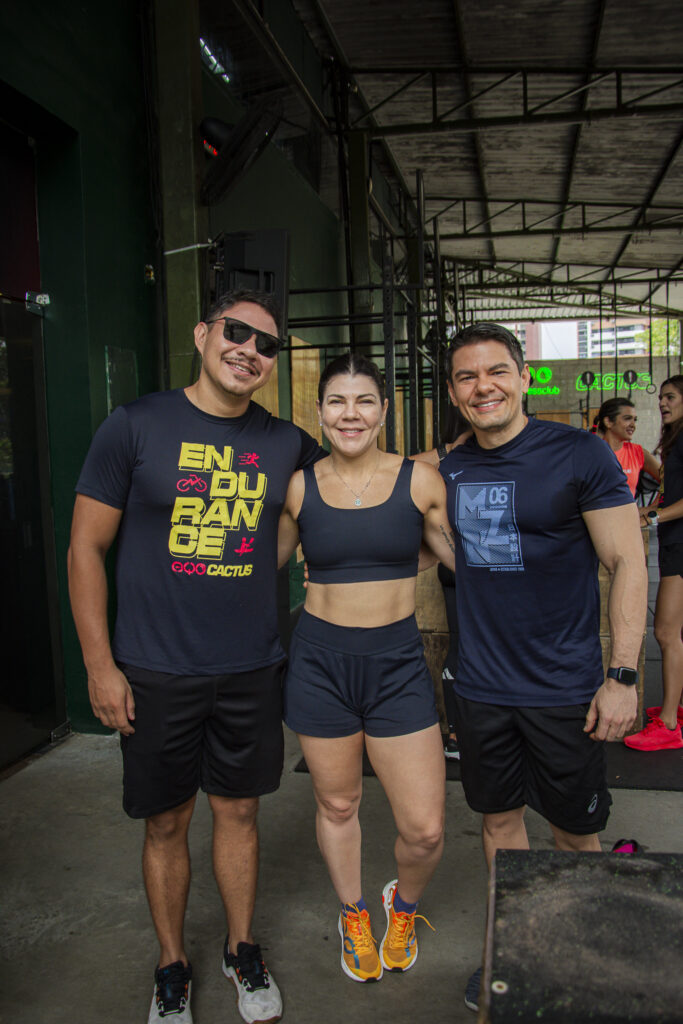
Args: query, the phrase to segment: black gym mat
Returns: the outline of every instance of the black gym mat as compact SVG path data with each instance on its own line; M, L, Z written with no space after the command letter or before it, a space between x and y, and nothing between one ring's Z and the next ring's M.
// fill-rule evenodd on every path
M608 785L613 788L672 791L683 791L683 749L645 753L632 750L621 743L608 743L607 748L607 763ZM445 764L447 781L460 781L460 766L458 760L447 760ZM364 753L363 775L369 777L375 775L366 753ZM301 758L293 771L297 772L308 772L305 759Z

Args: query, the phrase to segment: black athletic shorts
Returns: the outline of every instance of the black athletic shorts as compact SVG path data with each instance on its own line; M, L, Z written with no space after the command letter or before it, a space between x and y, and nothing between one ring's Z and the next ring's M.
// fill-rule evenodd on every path
M123 760L124 811L133 818L145 818L179 806L191 798L200 787L209 794L237 798L256 797L278 789L283 763L284 749L281 719L283 662L256 670L219 676L179 676L123 665L119 666L129 680L135 700L134 735L120 737Z
M683 576L683 543L673 543L659 546L658 558L660 577L671 576Z
M429 727L438 721L433 683L425 660L423 644L414 616L376 628L342 627L313 616L303 610L290 643L289 666L284 685L284 720L290 728L303 735L332 738L352 735L362 730L374 737L405 735Z
M545 817L551 824L571 834L590 835L605 828L612 800L607 787L605 745L592 739L583 729L589 704L543 708L504 706L471 701L455 693L456 722L462 780L467 802L474 811L491 814L508 811L528 805Z

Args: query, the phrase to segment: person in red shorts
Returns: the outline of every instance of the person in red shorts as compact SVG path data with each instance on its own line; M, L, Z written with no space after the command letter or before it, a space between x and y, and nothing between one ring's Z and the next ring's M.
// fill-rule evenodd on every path
M642 468L658 482L661 466L655 456L640 445L631 441L636 428L637 420L634 403L628 399L616 397L608 400L602 404L596 418L597 433L608 443L626 475L629 488L634 497Z

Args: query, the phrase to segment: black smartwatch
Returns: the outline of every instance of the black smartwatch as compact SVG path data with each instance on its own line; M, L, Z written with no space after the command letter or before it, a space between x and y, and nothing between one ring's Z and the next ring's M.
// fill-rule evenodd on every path
M638 683L638 670L622 666L617 668L609 668L606 674L608 678L614 679L619 682L630 687Z
M445 444L441 444L437 446L437 453L440 463L447 456L448 452L447 448Z
M659 522L659 516L657 510L652 510L647 513L647 517L649 520L651 526L656 526Z

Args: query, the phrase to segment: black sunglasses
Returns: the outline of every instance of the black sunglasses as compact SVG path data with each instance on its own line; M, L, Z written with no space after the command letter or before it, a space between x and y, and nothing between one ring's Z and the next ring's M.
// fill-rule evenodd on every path
M223 334L225 339L240 346L254 336L256 351L267 358L273 358L284 344L284 340L256 329L252 326L235 319L225 316L212 320L204 321L208 324L224 321Z

